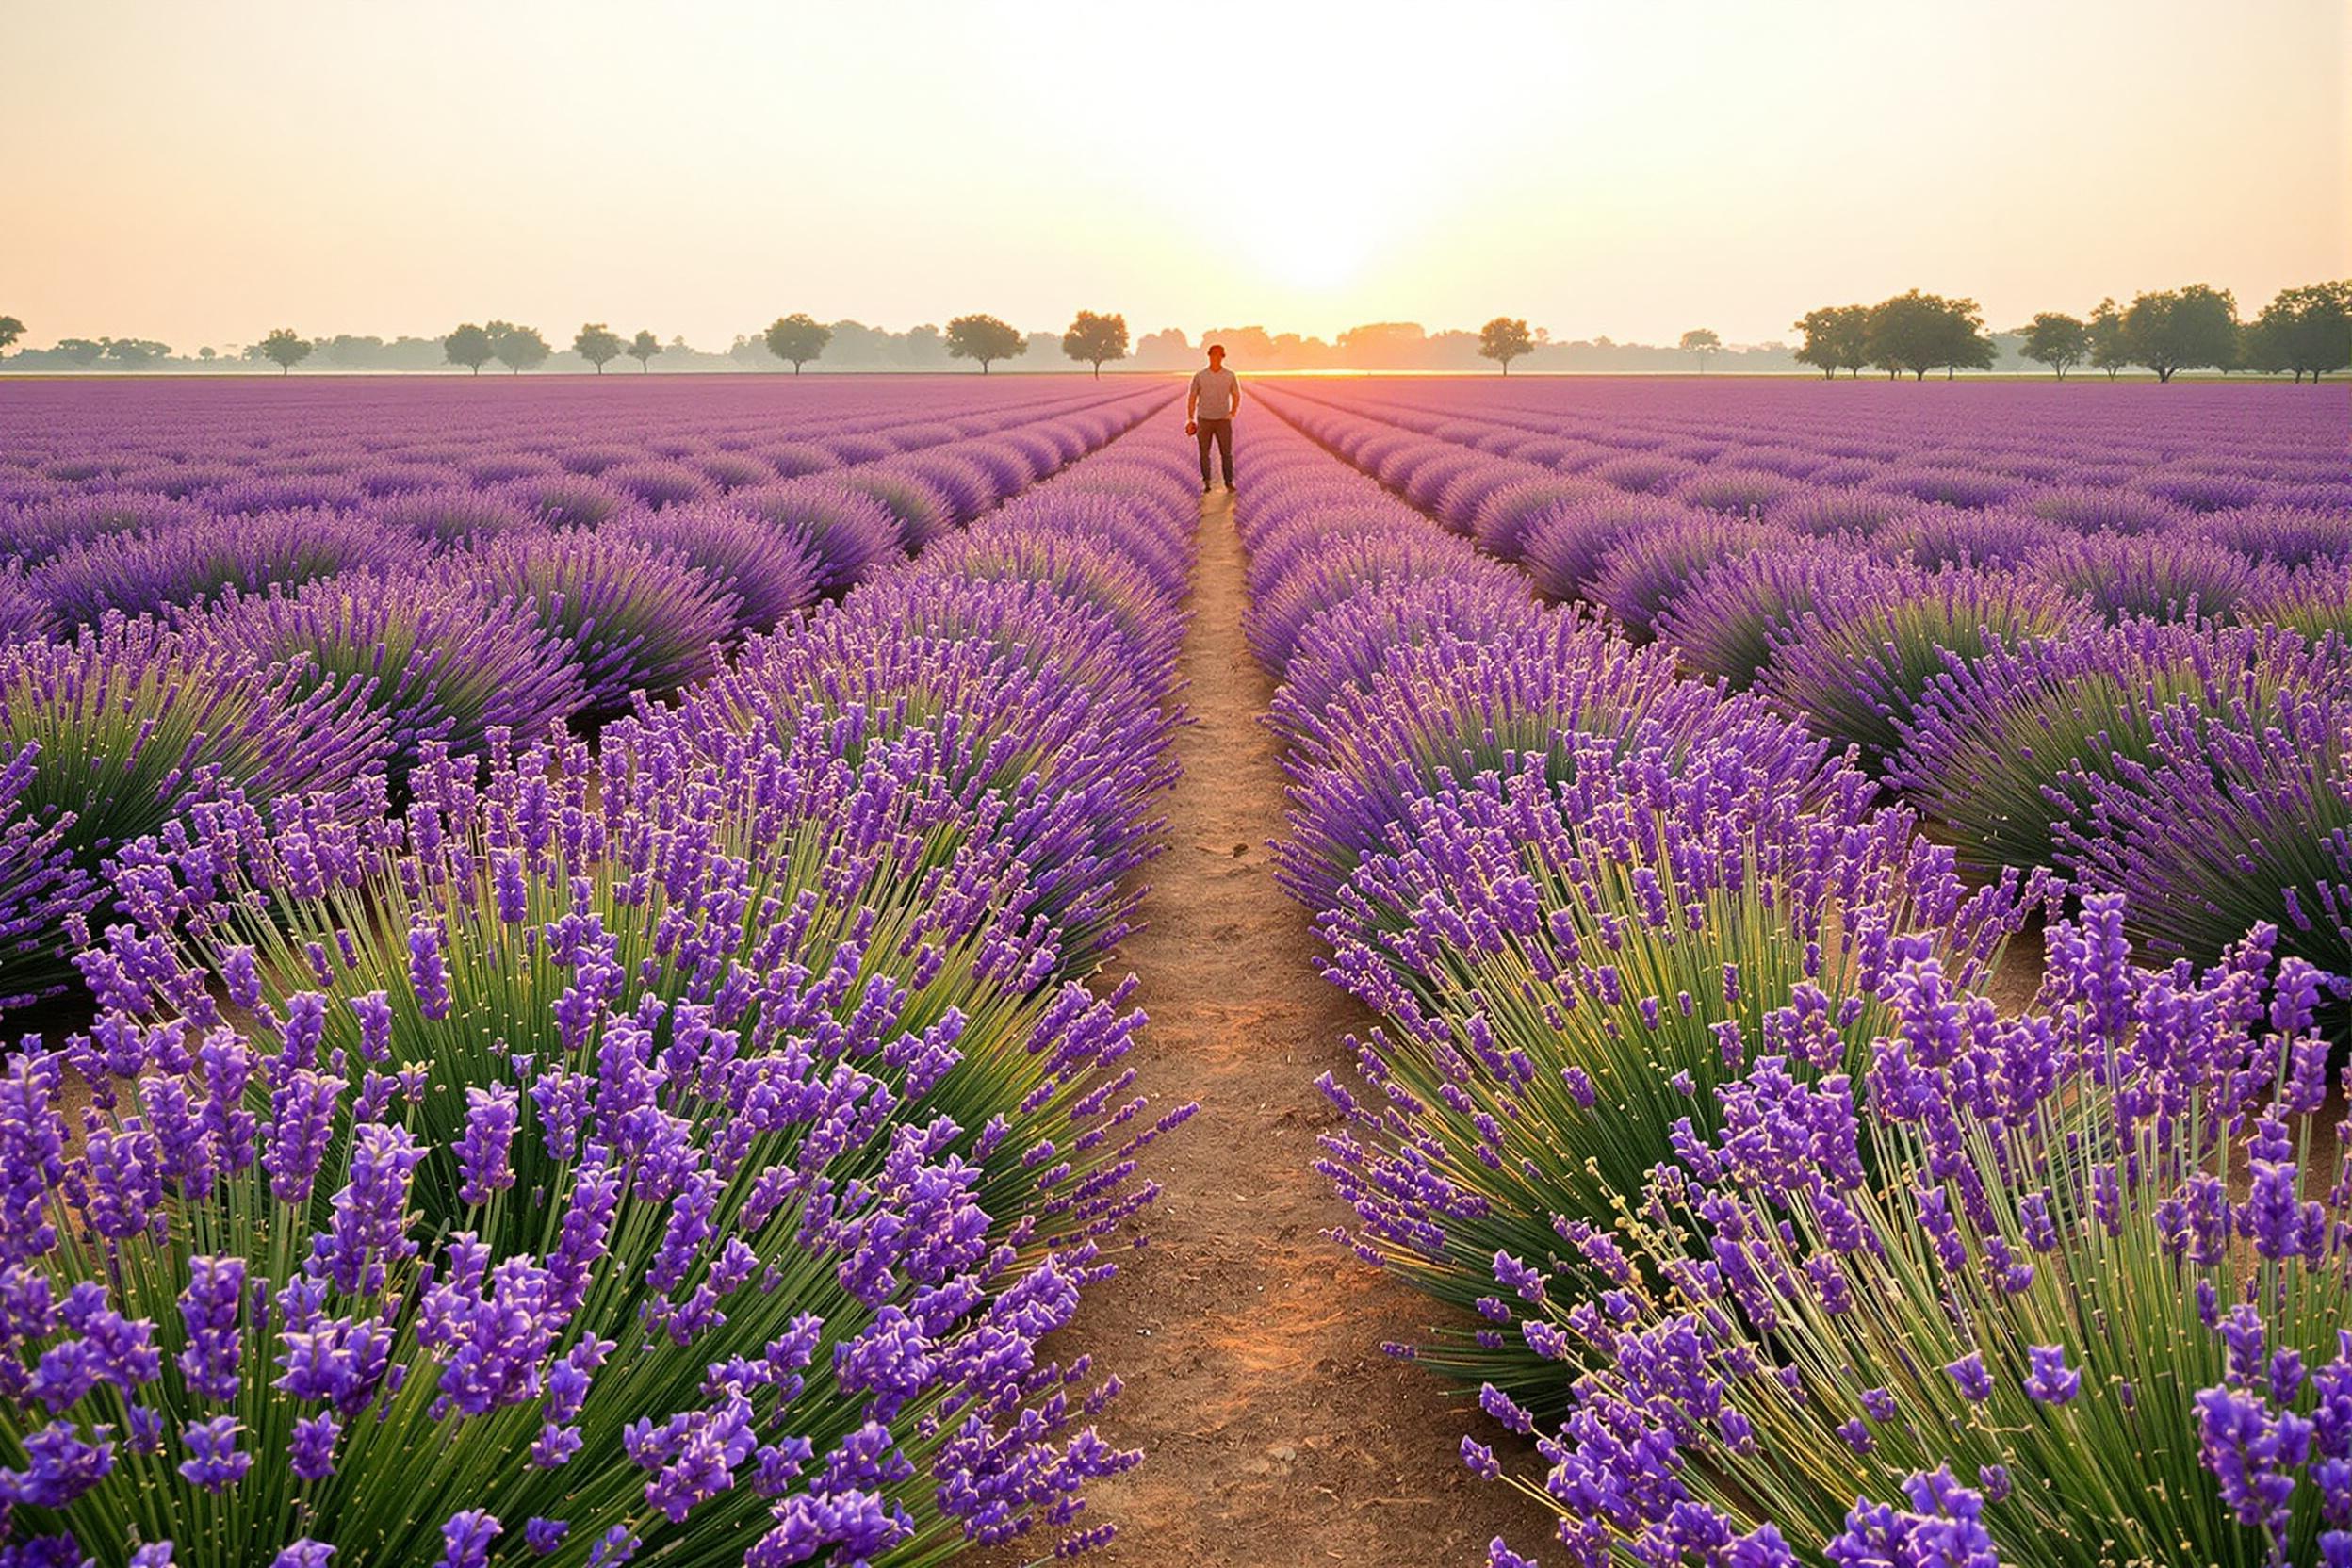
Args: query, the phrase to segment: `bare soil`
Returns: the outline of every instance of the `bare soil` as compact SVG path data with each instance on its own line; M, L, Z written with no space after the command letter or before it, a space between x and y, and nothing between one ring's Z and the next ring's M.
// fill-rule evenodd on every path
M1233 533L1229 493L1205 499L1184 670L1193 723L1176 742L1184 775L1168 803L1172 830L1142 907L1143 928L1121 947L1113 971L1135 970L1149 1021L1136 1051L1142 1086L1161 1106L1197 1100L1198 1117L1152 1151L1162 1195L1144 1223L1149 1239L1052 1348L1061 1357L1089 1351L1126 1386L1100 1422L1106 1440L1146 1450L1138 1469L1092 1488L1083 1523L1118 1525L1119 1539L1088 1560L1180 1568L1410 1568L1479 1564L1497 1533L1527 1551L1550 1537L1549 1515L1502 1484L1478 1481L1457 1453L1462 1434L1499 1435L1467 1393L1382 1353L1382 1343L1422 1338L1434 1306L1356 1261L1324 1233L1351 1217L1314 1168L1318 1136L1338 1121L1314 1082L1348 1065L1343 1038L1370 1027L1371 1016L1315 972L1319 947L1306 914L1277 889L1266 842L1282 831L1285 796L1275 739L1260 722L1273 689L1241 637L1245 556ZM997 1566L1021 1561L1046 1543L984 1560Z

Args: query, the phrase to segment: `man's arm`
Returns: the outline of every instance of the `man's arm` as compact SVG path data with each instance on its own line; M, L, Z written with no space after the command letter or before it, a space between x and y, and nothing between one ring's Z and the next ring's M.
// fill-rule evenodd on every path
M1188 424L1195 422L1200 392L1199 380L1197 374L1188 384L1188 388L1185 412L1185 419Z
M1228 418L1237 414L1242 398L1241 387L1237 375L1233 382Z

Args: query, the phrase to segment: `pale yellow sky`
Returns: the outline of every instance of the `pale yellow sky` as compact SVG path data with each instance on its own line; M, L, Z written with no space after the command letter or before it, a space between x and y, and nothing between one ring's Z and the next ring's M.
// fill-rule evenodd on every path
M1577 3L869 0L827 5L378 0L0 0L9 67L0 92L0 311L26 320L28 347L64 335L155 336L185 350L267 331L440 334L462 318L515 318L563 338L587 318L717 347L791 309L896 327L987 309L1031 329L1058 328L1077 306L1122 310L1135 329L1250 324L1321 334L1377 318L1466 326L1505 311L1565 336L1660 340L1703 323L1740 342L1783 336L1803 309L1920 286L1981 299L1993 324L2195 280L2232 288L2250 310L2281 285L2352 274L2352 62L2345 0L1793 0Z

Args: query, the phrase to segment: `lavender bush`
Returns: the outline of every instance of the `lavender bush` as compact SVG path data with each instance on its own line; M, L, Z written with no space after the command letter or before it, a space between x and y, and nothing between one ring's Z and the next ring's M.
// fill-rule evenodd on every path
M1766 549L1729 558L1699 570L1668 596L1652 621L1656 637L1675 649L1685 669L1703 678L1723 679L1740 691L1752 686L1769 662L1774 644L1826 597L1864 593L1877 569L1862 558L1828 546L1793 549Z
M1581 1253L1606 1284L1536 1301L1527 1344L1556 1362L1572 1404L1542 1438L1560 1540L1576 1563L1700 1559L1727 1563L2194 1561L2244 1567L2337 1560L2352 1550L2352 1345L2346 1342L2343 1154L2318 1119L2328 1096L2326 1050L2309 1029L2315 976L2257 935L2210 972L2134 970L2115 899L2052 931L2041 1006L2006 1017L1924 955L1899 954L1887 998L1897 1018L1861 1072L1805 1083L1775 1056L1721 1092L1723 1132L1684 1137L1616 1237L1587 1237ZM1529 1412L1497 1389L1484 1402L1507 1427L1535 1430ZM1490 1476L1507 1462L1473 1439L1464 1456ZM1494 1564L1527 1561L1497 1542Z
M425 553L414 536L348 514L302 511L208 519L168 531L110 535L69 550L34 572L29 582L69 628L94 625L110 612L133 615L204 605L231 589L253 595L274 585L295 586L349 570L393 571L419 564Z
M388 767L396 799L433 743L467 760L484 757L494 728L526 742L561 724L584 706L585 693L569 645L549 633L528 603L494 597L481 586L413 575L385 578L361 572L250 598L233 594L213 611L184 623L194 642L223 649L256 668L288 667L294 674L288 693L304 694L330 686L358 693L363 705L383 716L389 743Z
M1915 572L1870 582L1818 605L1777 643L1757 689L1837 739L1855 744L1872 766L1886 766L1901 743L1901 729L1936 677L1994 648L2060 635L2096 624L2088 604L2058 588L2014 575L1954 566L1931 574Z
M9 781L2 841L20 853L36 841L44 847L17 874L37 883L36 921L17 920L0 995L50 995L72 981L71 956L86 938L85 918L103 907L98 875L124 847L197 811L232 800L253 809L311 794L326 813L367 816L382 809L383 759L390 743L382 714L368 708L365 692L334 680L316 681L298 663L263 668L230 650L209 646L150 622L112 618L66 643L28 642L0 649L0 767Z
M812 555L794 539L763 521L724 504L707 503L625 514L601 527L599 536L632 541L655 554L674 558L698 569L709 581L726 585L733 599L735 631L738 635L769 630L792 613L816 603L819 592L819 566Z
M817 590L822 596L838 597L885 566L904 559L906 552L897 515L875 498L819 478L731 492L724 504L759 519L776 531L787 546L811 561Z
M735 627L737 596L677 555L656 551L625 536L565 529L547 535L500 535L446 561L442 568L452 582L479 585L496 599L511 598L531 607L547 634L566 646L580 672L585 696L580 717L599 724L627 710L633 692L662 698L712 673L719 666L715 647L728 640Z
M2063 774L2061 787L2089 802L2086 820L2063 822L2057 828L2058 852L2089 885L2126 893L2129 926L2152 952L2207 961L2258 922L2276 926L2279 947L2336 976L2352 976L2352 687L2340 680L2315 690L2281 694L2275 712L2258 716L2238 709L2213 710L2180 698L2149 711L2148 761L2105 773L2078 765Z
M1805 1079L1852 1070L1889 1017L1883 999L1900 954L1933 951L1963 975L1986 974L2042 891L2013 880L1972 893L1945 852L1922 842L1908 813L1872 810L1866 782L1830 770L1821 743L1784 733L1775 758L1748 743L1693 745L1668 765L1654 755L1622 756L1609 738L1580 738L1566 784L1552 783L1533 759L1495 787L1442 791L1414 805L1395 846L1370 855L1333 896L1317 926L1332 947L1330 975L1382 1016L1382 1028L1357 1047L1361 1091L1325 1082L1349 1123L1321 1165L1358 1217L1352 1241L1362 1255L1484 1320L1475 1331L1444 1331L1415 1354L1451 1373L1510 1385L1523 1398L1550 1376L1516 1330L1523 1302L1542 1300L1552 1256L1571 1256L1585 1226L1605 1225L1679 1140L1718 1126L1713 1091L1760 1057L1788 1058ZM1809 792L1785 780L1820 777Z
M2021 570L2086 600L2112 620L2132 615L2176 621L2228 616L2245 600L2259 580L2253 562L2229 547L2193 536L2099 534L2057 541L2030 555Z
M2352 659L2339 640L2314 647L2299 635L2268 628L2221 628L2136 621L1992 650L1935 677L1904 724L1891 776L1949 833L1972 869L2050 864L2075 874L2082 868L2058 847L2063 826L2077 841L2104 835L2086 779L2142 777L2158 760L2156 717L2180 703L2257 737L2271 732L2285 709L2311 697L2352 691Z

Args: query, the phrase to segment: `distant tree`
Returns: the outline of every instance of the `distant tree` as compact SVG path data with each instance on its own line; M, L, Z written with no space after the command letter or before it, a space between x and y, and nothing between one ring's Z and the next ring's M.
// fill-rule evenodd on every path
M71 363L82 367L93 365L105 351L105 345L98 341L75 337L58 339L54 351Z
M1815 308L1793 324L1805 338L1794 356L1798 362L1821 368L1826 378L1833 379L1838 368L1846 368L1853 375L1870 362L1870 307L1861 305Z
M762 335L762 340L771 353L792 364L795 375L799 374L804 364L820 358L832 338L831 330L804 312L778 318Z
M649 371L649 361L663 351L658 338L648 330L640 330L625 351L629 356L641 361L641 371Z
M201 361L208 363L217 358L217 351L212 347L207 345L200 348L197 357Z
M2139 294L2122 314L2122 331L2129 360L2153 370L2161 383L2167 383L2180 368L2227 368L2237 362L2238 334L2236 307L2230 292L2195 284L2182 289Z
M2246 326L2244 358L2248 368L2269 373L2290 371L2298 384L2307 372L2316 381L2326 373L2352 367L2352 280L2285 288Z
M1274 337L1261 325L1222 326L1204 331L1199 339L1203 351L1211 343L1226 347L1229 361L1259 368L1271 362L1277 351ZM1353 338L1348 334L1341 335L1343 348L1365 354L1365 342L1392 333L1417 345L1424 335L1417 325L1398 328L1370 326L1353 329Z
M491 334L480 325L465 323L443 339L446 358L449 362L465 366L477 376L482 367L494 357L495 351Z
M945 336L947 352L950 358L978 360L985 375L993 361L1015 357L1026 351L1027 341L1018 329L990 315L976 314L955 318L949 322Z
M1994 354L1976 301L1927 295L1915 288L1870 308L1868 339L1870 362L1893 376L1908 370L1919 381L1931 368L1989 368Z
M603 323L583 324L572 345L575 351L594 366L597 374L601 375L605 364L621 354L624 347L622 339Z
M2024 358L2052 367L2057 379L2063 381L2068 369L2087 357L2091 348L2091 332L2082 319L2060 313L2045 312L2036 314L2024 331L2020 352Z
M1713 329L1702 328L1688 331L1682 335L1679 345L1682 351L1693 354L1699 359L1701 374L1705 374L1707 359L1722 349L1722 338Z
M12 316L0 315L0 351L4 351L18 341L23 335L25 329L24 323Z
M537 330L502 321L492 321L485 329L490 338L493 356L509 367L511 373L518 374L524 369L535 368L550 357L552 351Z
M1139 368L1170 369L1191 364L1193 359L1189 337L1181 328L1167 328L1144 334L1136 342L1135 357Z
M256 348L260 356L279 366L282 375L290 374L290 368L310 355L315 345L301 337L291 329L280 328L271 331Z
M1511 360L1529 354L1535 346L1533 336L1525 318L1514 318L1497 316L1480 328L1478 351L1480 356L1497 362L1506 377Z
M158 341L134 338L113 339L102 339L104 357L113 360L133 370L143 368L156 359L167 357L171 352L169 346Z
M1938 361L1947 371L1947 380L1952 379L1958 368L1990 370L1997 362L1998 351L1991 337L1983 328L1974 302L1960 302L1968 305L1970 314L1966 321L1955 319L1950 327L1945 355Z
M1130 344L1129 330L1122 314L1101 315L1081 309L1061 339L1063 352L1073 361L1091 363L1096 380L1103 362L1126 359Z
M2115 300L2109 296L2094 308L2087 323L2089 341L2089 361L2094 368L2103 370L2112 382L2132 360L2121 312Z

